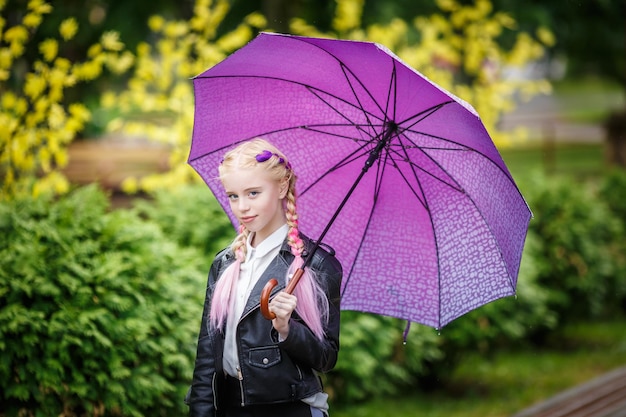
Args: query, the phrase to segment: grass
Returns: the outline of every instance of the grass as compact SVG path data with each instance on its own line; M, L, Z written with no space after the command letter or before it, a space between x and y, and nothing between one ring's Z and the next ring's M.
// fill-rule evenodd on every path
M589 78L581 80L571 80L561 81L553 83L554 91L554 96L557 102L561 116L573 122L592 123L601 123L611 111L618 109L624 109L625 103L625 97L624 92L618 84L610 83L600 79Z
M598 176L606 170L606 165L604 161L605 144L597 143L559 143L552 146L540 145L502 149L501 154L511 173L515 179L522 178L535 172L543 172L549 174L561 174L581 177Z
M626 335L624 331L624 318L609 322L597 323L589 322L570 325L555 331L550 338L550 348L499 351L491 356L469 353L444 386L431 392L423 392L416 389L414 393L395 398L376 399L366 403L342 408L336 406L331 410L333 417L368 417L392 415L396 417L414 416L427 417L497 417L509 416L535 403L548 398L565 389L587 381L606 372L626 364Z

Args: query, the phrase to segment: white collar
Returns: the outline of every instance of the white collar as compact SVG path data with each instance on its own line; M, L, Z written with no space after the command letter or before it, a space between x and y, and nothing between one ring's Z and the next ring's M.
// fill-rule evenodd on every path
M289 228L288 224L284 224L275 231L255 248L251 247L251 242L254 237L254 233L249 234L246 244L247 246L246 263L253 257L257 258L265 256L268 253L275 249L283 243L287 235Z

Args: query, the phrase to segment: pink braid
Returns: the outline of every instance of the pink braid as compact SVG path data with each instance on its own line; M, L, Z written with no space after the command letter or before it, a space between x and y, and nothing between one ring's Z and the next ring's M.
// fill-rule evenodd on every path
M211 327L223 331L228 315L233 311L237 284L241 265L245 259L246 243L248 232L242 225L239 229L240 233L234 241L231 247L237 259L224 271L217 281L212 298L209 319Z
M329 306L327 297L321 288L314 273L309 268L305 268L299 283L296 287L294 293L298 301L297 302L296 312L308 326L318 339L323 340L325 334L324 329L324 324L328 319ZM287 283L295 271L304 265L304 261L301 255L304 248L304 244L299 234L298 227L298 217L296 213L295 196L294 188L295 182L295 177L294 181L290 181L290 188L287 195L287 208L286 212L287 222L290 227L287 238L291 251L295 258L288 270L286 279Z

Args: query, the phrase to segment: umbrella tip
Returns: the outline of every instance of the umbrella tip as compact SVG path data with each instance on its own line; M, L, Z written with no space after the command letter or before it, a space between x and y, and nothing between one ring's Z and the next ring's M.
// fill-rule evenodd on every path
M406 345L407 343L407 339L411 324L411 321L409 320L408 319L407 324L403 333L403 345Z

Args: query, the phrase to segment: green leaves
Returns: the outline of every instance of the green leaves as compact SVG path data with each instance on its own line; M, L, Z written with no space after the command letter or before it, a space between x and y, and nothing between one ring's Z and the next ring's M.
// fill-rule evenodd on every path
M92 185L79 190L57 201L45 198L20 200L4 203L0 209L0 315L0 355L3 367L0 371L0 386L5 387L1 401L9 412L21 409L38 410L50 415L59 415L65 409L104 409L113 415L124 409L123 415L179 415L183 413L182 388L190 380L198 325L201 313L206 275L199 252L192 248L182 248L165 235L157 224L141 218L133 211L108 211L107 197Z

